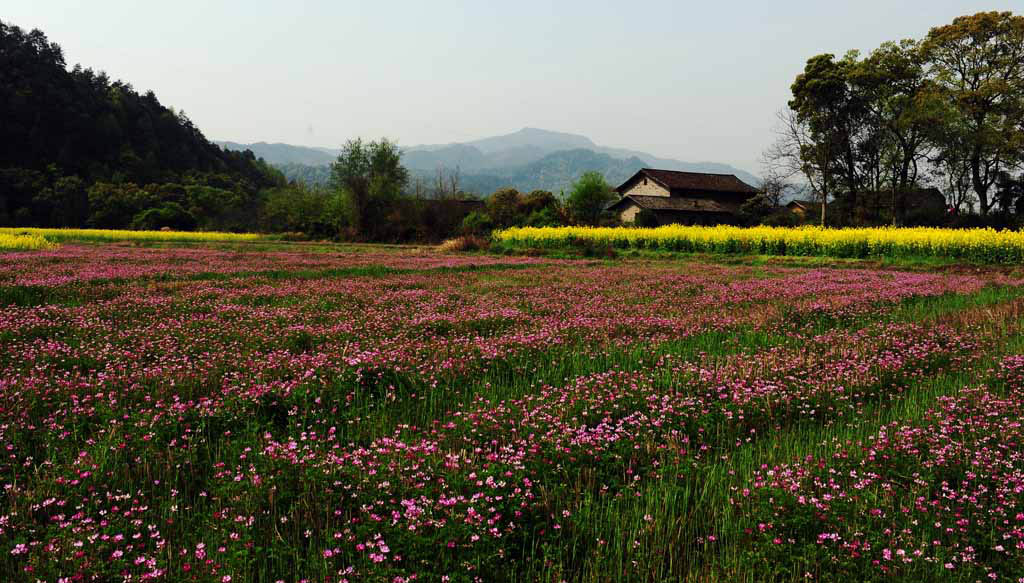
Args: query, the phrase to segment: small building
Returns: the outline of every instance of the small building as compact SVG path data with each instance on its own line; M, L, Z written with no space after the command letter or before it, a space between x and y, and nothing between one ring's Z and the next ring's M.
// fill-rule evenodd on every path
M698 224L705 225L738 223L740 206L758 193L757 189L731 174L715 174L652 169L645 168L640 170L616 189L621 198L607 208L618 216L622 222L633 222L642 210L650 210L659 225L674 224Z
M792 200L785 205L786 209L801 219L805 219L809 216L813 216L815 208L820 215L821 204L822 203L810 200Z

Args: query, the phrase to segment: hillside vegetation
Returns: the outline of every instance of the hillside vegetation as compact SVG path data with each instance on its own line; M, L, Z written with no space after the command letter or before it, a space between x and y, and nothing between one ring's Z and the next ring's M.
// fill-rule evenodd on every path
M112 80L104 73L78 66L68 69L62 49L37 30L29 32L0 21L0 225L78 226L127 227L136 219L151 223L165 214L176 227L214 227L237 228L247 226L245 216L258 206L261 190L285 184L282 175L249 153L224 150L206 140L184 113L164 106L152 92L140 93L126 82ZM149 222L141 214L152 210Z

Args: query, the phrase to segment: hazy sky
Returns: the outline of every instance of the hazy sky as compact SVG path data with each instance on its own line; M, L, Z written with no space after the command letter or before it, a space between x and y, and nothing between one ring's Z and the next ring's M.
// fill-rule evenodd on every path
M163 104L184 110L208 138L243 142L264 141L336 147L349 137L389 137L405 145L462 141L513 131L528 126L587 135L600 145L632 148L682 160L726 162L757 173L759 154L772 139L775 112L786 103L790 83L808 57L822 52L869 51L885 40L924 36L929 28L981 10L1022 10L1022 0L886 0L550 1L299 1L3 0L0 20L26 28L39 28L64 48L67 61L105 71L143 91L153 89Z

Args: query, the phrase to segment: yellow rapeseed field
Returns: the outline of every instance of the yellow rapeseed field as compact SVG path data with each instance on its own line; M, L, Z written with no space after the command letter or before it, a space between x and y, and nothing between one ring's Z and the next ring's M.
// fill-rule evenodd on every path
M189 241L204 242L229 241L248 241L261 239L262 235L216 232L151 231L88 229L19 228L18 228L0 228L0 237L9 236L29 235L39 237L51 242L78 241L106 242L113 241L152 241L185 242Z
M5 232L0 232L0 251L13 250L32 250L47 249L55 247L56 245L42 236L35 234L13 234Z
M988 229L897 228L890 227L833 229L809 226L796 228L776 227L690 226L670 225L656 228L533 227L511 228L496 232L493 237L501 245L520 248L556 248L591 245L605 246L624 249L644 249L687 252L820 256L847 258L888 257L935 257L991 263L1024 263L1024 233L1015 231L999 231Z

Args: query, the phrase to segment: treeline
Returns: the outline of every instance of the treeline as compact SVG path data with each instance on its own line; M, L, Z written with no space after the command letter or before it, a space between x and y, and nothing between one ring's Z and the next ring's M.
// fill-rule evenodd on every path
M268 190L287 186L283 176L248 152L227 152L207 141L186 115L163 106L151 91L140 95L130 85L77 65L69 71L61 48L38 30L28 32L0 21L0 225L76 227L153 227L251 229Z
M951 24L933 28L924 39L885 43L864 58L855 50L838 59L830 53L812 57L792 86L792 98L781 114L778 140L765 154L765 190L770 193L785 192L794 180L809 184L818 202L829 201L827 222L835 226L907 221L906 195L928 184L944 190L950 215L977 214L997 222L1024 213L1024 178L1019 174L1024 164L1024 17L1007 12L986 12L955 19Z
M617 195L599 172L584 173L573 185L564 202L549 191L537 190L524 194L512 188L503 188L482 199L458 190L458 175L439 172L433 185L411 180L409 172L401 163L401 152L395 143L385 140L366 142L357 138L346 143L337 159L331 166L327 187L315 187L292 185L285 198L277 199L277 190L271 195L266 214L278 229L356 240L390 241L437 240L456 235L487 235L492 229L516 226L551 226L569 224L597 225L616 221L605 209Z

